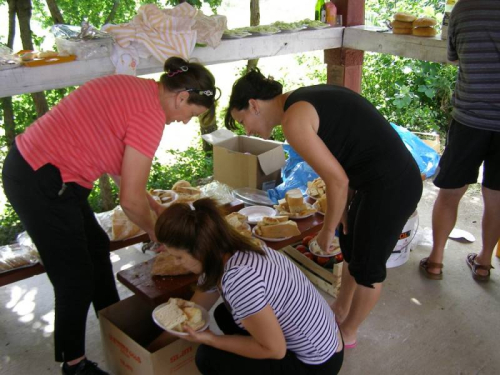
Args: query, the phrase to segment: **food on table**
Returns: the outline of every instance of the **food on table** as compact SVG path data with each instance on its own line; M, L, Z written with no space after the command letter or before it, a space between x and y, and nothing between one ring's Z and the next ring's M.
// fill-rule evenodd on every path
M279 205L274 206L280 215L292 217L303 217L311 214L317 211L313 207L305 202L302 193L299 189L291 189L285 193L285 198L280 200L279 201Z
M300 235L300 231L297 225L294 221L288 220L288 216L277 216L269 217L265 216L262 220L258 222L254 232L259 236L266 238L280 238L289 237L293 236Z
M317 199L324 195L326 192L326 185L322 179L319 177L312 181L308 181L307 184L308 188L307 189L307 194L311 197L315 199Z
M250 227L247 222L249 218L245 215L241 214L237 212L232 212L234 213L227 214L225 218L227 222L241 234L245 236L246 237L251 237L251 232Z
M176 198L176 194L175 192L171 190L151 189L149 192L152 197L158 202L163 205L167 205L173 202Z
M202 328L205 324L201 310L192 302L177 298L170 298L166 304L154 312L156 320L160 322L166 329L181 332L185 332L185 327L188 326L195 330Z
M198 187L194 187L187 181L183 180L179 180L173 185L172 190L176 192L178 196L176 202L183 203L187 203L195 201L201 197L201 191Z
M328 196L324 195L321 197L315 202L314 207L322 214L326 214L327 206L327 197Z
M280 21L277 21L272 24L272 25L278 28L283 31L297 31L302 29L305 27L303 23L297 22L288 23Z
M399 12L394 15L394 19L391 23L392 30L393 34L406 35L412 35L413 21L417 18L413 14L403 12Z
M330 25L325 23L318 20L305 19L298 22L298 23L302 24L308 27L309 28L322 28L329 27Z
M151 275L156 276L170 276L185 275L191 273L190 271L185 268L182 264L178 264L173 256L167 252L161 252L155 257L153 265L151 271Z

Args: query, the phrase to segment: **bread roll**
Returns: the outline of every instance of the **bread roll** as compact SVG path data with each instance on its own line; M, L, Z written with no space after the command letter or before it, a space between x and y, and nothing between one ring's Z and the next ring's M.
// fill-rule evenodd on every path
M404 22L395 20L391 22L391 26L394 28L401 29L412 29L413 27L413 23L409 22Z
M408 22L413 22L417 17L409 13L403 12L399 12L394 15L394 19L397 21Z
M412 28L393 28L392 30L393 34L402 35L412 35Z
M436 30L432 27L419 27L413 29L413 35L421 37L432 37L436 35L437 34Z
M317 201L319 206L319 208L322 213L326 213L327 207L327 199L326 195L324 195Z
M413 27L432 27L436 25L437 23L438 22L434 19L429 17L420 17L422 18L418 18L414 21L413 22Z

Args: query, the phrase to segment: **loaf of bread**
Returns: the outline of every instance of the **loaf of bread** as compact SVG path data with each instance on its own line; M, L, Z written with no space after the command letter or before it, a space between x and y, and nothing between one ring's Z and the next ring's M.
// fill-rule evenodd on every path
M413 34L414 36L425 37L431 37L436 36L437 32L436 31L433 27L418 27L413 29Z
M394 20L404 22L413 22L417 17L409 13L405 12L399 12L394 15Z
M393 28L392 30L393 34L402 35L412 35L412 28Z
M420 27L432 27L436 25L438 23L437 22L434 18L426 17L420 17L413 21L413 27L417 28Z
M289 237L293 236L300 235L300 231L297 225L294 221L288 220L288 217L284 216L277 216L273 217L265 217L257 223L257 227L255 229L256 234L263 237L268 238L278 238Z
M143 232L139 227L129 220L119 205L113 210L111 218L112 226L112 236L111 240L122 240L136 236Z
M413 23L411 22L405 22L394 20L391 23L392 28L401 29L412 29L413 27Z
M285 199L288 205L289 211L289 212L293 214L297 214L305 210L306 208L302 194L303 193L299 190L301 189L294 189L287 191L285 194Z
M153 265L151 271L151 275L156 276L172 276L183 275L191 273L190 271L185 268L182 264L178 264L173 256L166 252L161 252L155 257Z
M237 212L232 212L234 213L227 214L225 218L228 223L237 231L241 234L246 237L252 237L252 233L251 232L250 227L247 222L249 218L245 215L241 214Z

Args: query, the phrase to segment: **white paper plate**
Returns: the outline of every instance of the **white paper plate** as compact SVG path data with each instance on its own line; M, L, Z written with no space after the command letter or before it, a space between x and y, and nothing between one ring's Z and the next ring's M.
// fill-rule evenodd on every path
M163 303L155 308L152 313L152 317L155 323L161 328L173 335L178 336L186 336L189 334L185 332L174 331L176 330L167 329L156 317L156 311L158 310L167 304L168 303ZM206 309L201 306L197 304L194 304L194 307L196 307L200 309L202 313L202 317L205 322L204 326L197 330L197 332L204 331L209 326L210 316Z
M312 216L316 212L312 212L305 215L299 216L295 216L288 212L284 211L279 211L279 210L276 205L275 207L276 211L276 215L285 215L289 217L289 219L298 220L306 218ZM312 207L314 206L308 203L305 203L308 209L309 209L313 208L317 210L316 207Z
M266 241L273 242L277 242L285 240L291 238L291 236L287 237L273 238L269 238L261 236L257 234L256 233L255 231L257 227L256 225L252 230L253 235L258 238Z
M319 214L324 216L326 214L320 210L318 202L316 201L313 205L313 207L317 210L317 214L318 212Z
M259 221L261 221L263 217L268 216L272 217L276 215L275 209L270 207L264 206L250 206L244 208L237 212L239 212L239 213L247 216L249 220L247 220L249 224L255 224Z

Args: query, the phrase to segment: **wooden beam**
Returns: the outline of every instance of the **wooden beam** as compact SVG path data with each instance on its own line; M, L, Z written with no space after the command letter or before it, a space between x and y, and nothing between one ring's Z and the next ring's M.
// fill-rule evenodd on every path
M329 28L321 30L304 30L297 33L280 33L268 36L256 36L231 40L223 40L219 46L214 49L210 47L196 48L191 58L207 65L259 58L306 52L340 47L342 43L342 36L343 28ZM93 59L39 67L23 67L0 71L0 98L20 94L80 85L94 78L107 75L114 74L115 68L109 58ZM140 61L136 75L140 75L163 72L163 64L152 58Z
M376 27L366 26L357 26L344 29L343 47L393 55L440 63L450 63L447 59L447 44L446 40L441 40L439 35L435 37L419 37L407 35L396 35L389 31L382 32L384 29Z

